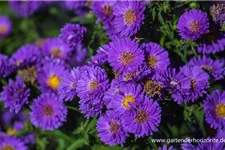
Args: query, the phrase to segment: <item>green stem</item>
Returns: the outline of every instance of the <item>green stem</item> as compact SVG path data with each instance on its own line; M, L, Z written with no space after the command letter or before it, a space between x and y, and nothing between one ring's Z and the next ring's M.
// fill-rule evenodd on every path
M196 111L193 112L193 113L198 123L200 129L204 137L206 137L206 133L205 128L203 124L204 124L204 115L203 110L201 114L200 114Z

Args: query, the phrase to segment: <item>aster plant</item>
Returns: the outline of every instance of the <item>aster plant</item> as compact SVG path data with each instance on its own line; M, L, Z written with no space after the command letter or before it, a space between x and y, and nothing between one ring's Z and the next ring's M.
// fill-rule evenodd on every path
M0 23L1 21L0 28L0 37L1 39L7 37L12 31L12 24L10 20L7 16L0 16Z
M24 104L28 104L28 98L30 94L30 90L27 88L25 83L24 82L23 78L21 76L17 76L15 81L11 80L10 78L9 83L9 84L3 87L3 91L0 94L0 98L4 101L4 105L7 109L8 107L11 113L13 111L17 113L21 110L21 109Z

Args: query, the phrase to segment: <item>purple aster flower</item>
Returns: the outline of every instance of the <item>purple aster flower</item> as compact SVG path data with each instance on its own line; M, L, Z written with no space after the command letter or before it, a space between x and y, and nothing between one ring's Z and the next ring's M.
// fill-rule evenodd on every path
M116 30L115 25L114 27L113 21L105 21L104 23L103 21L103 26L104 24L103 29L106 30L107 35L111 38L109 39L112 39L114 41L116 39L121 39L122 37L115 32Z
M67 7L71 10L76 10L80 8L85 6L87 2L85 1L78 1L80 0L76 1L66 0L65 3L66 7Z
M77 83L81 73L80 72L80 68L78 67L79 68L75 68L70 71L70 73L64 75L62 78L61 84L60 84L58 92L61 99L64 99L66 101L71 101L76 95L76 89Z
M209 21L207 15L207 13L200 10L188 10L190 11L186 11L180 18L177 25L177 28L179 32L179 35L183 38L181 39L188 40L195 40L201 37L201 35L202 35L209 32L208 27L209 29Z
M127 82L122 82L119 80L115 79L110 83L110 87L104 94L103 100L105 104L108 109L112 108L111 103L115 102L114 101L114 96L115 94L120 92L121 87L126 86Z
M144 0L145 4L148 5L150 4L151 0Z
M160 99L162 99L164 95L165 91L165 87L166 88L164 84L163 86L163 82L162 84L158 78L158 80L156 79L146 79L148 80L144 80L142 84L143 84L145 94L150 97L156 97Z
M3 38L7 37L12 31L12 24L8 17L6 16L4 16L0 15L0 39Z
M220 142L215 142L213 138L212 140L209 136L207 139L206 138L204 142L197 143L199 144L196 146L195 146L189 142L188 142L181 144L181 146L182 150L224 150L224 143Z
M27 150L27 147L26 147L24 142L18 138L17 138L13 136L0 135L0 149L3 150Z
M181 93L181 95L180 99L178 98L174 100L180 104L182 102L188 102L192 101L193 102L199 98L200 97L204 95L202 94L206 94L206 91L205 91L209 86L209 77L200 67L196 66L190 66L186 65L180 69L180 72L187 77L188 77L191 82L190 89L185 93Z
M111 94L112 96L112 101L108 107L113 109L114 111L119 113L120 114L128 113L128 114L132 111L132 107L133 105L137 105L139 102L143 100L144 96L143 90L140 85L137 85L133 83L128 83L130 84L126 84L126 86L121 86L118 90Z
M86 32L86 28L81 26L78 24L68 24L68 22L61 30L60 29L61 33L59 36L63 41L65 43L71 48L73 48L78 45L80 45L84 35Z
M144 49L146 60L147 66L151 69L157 72L164 71L166 70L170 63L169 56L168 57L168 52L158 44L157 43L149 42L151 43L143 44L142 47L143 51Z
M158 127L161 121L161 109L158 103L153 101L154 100L147 98L149 97L145 97L144 100L142 98L142 102L140 102L135 108L134 106L135 111L131 113L129 114L131 115L124 115L124 123L126 128L128 132L133 133L138 137L142 137L151 135L155 132L158 131Z
M50 38L46 39L42 46L42 52L44 56L49 56L58 58L63 59L64 59L64 60L69 58L72 51L71 47L70 49L66 44L64 44L60 38L56 37L57 38Z
M203 103L204 112L206 117L206 122L210 124L211 128L217 129L218 128L225 128L225 91L221 92L218 90L214 90L211 95L208 95L206 99Z
M225 138L225 130L223 129L219 129L221 128L217 129L217 132L215 138L216 138L220 139Z
M75 47L75 52L72 52L72 56L70 58L67 62L70 66L71 68L84 65L86 60L87 60L88 56L88 51L86 47L83 47L83 45L79 45Z
M86 118L94 117L95 116L101 114L101 112L104 106L104 104L102 100L102 96L98 96L100 97L94 97L91 99L85 100L87 99L81 99L79 102L79 109L80 109L82 114L84 114Z
M53 57L45 57L41 59L41 63L39 63L43 65L51 63L56 64L63 66L68 69L70 69L69 63L68 65L66 62L66 61L59 58ZM41 66L37 67L40 69L38 70L41 70Z
M11 123L16 122L14 121L23 122L27 121L27 117L24 111L21 111L17 113L7 111L3 113L2 114L0 121L1 120L2 122L0 123L3 123L5 127L7 127L11 126Z
M60 63L48 62L49 63L45 63L43 67L42 67L38 73L37 78L37 80L40 85L39 87L40 87L42 91L47 90L53 91L57 91L60 85L62 78L66 73L67 75L67 70L66 70L64 65Z
M80 98L79 105L80 103L80 109L83 114L85 114L85 117L89 118L90 117L100 114L104 104L102 100L104 93L108 88L108 81L107 76L104 70L97 66L84 66L80 68L80 72L82 72L78 81L77 84L76 91L77 89L77 94Z
M24 128L24 122L20 121L14 121L13 126L9 128L8 126L7 130L6 134L7 132L7 135L14 135L19 131L23 130Z
M111 42L110 45L110 50L108 54L108 60L110 64L113 68L116 71L120 74L131 72L135 71L137 68L141 66L144 60L144 55L142 49L141 50L138 46L138 42L130 40L125 40L121 39L121 40L115 42Z
M214 22L218 23L219 21L221 24L222 25L224 23L225 19L225 5L223 4L214 4L214 5L210 7L210 13L212 17Z
M37 46L30 44L22 46L11 56L11 57L9 61L10 61L10 65L11 64L15 67L19 68L23 68L27 66L33 65L39 62L41 57L41 51Z
M1 118L0 117L1 123L2 124L4 124L1 126L10 126L10 124L13 120L15 116L20 114L22 111L17 114L12 112L6 111L4 112L2 112L0 116Z
M159 147L159 149L157 150L176 150L172 147L174 146L167 147L167 145L162 146L164 147Z
M112 21L114 16L113 13L113 7L116 2L115 0L113 2L113 0L111 1L93 1L91 8L92 8L92 11L98 18L96 22L98 23L103 20L104 21Z
M1 114L3 115L0 115L0 119L1 121L0 126L2 126L2 129L0 127L0 130L3 130L1 131L5 130L7 135L14 135L19 131L23 130L24 128L24 122L27 121L27 117L25 113L22 111L21 111L17 113L11 113L8 111L6 111Z
M8 57L6 55L0 54L0 77L4 77L8 75L8 73L9 75L11 71L10 66L8 62Z
M19 131L23 129L24 129L24 125L23 122L19 121L15 121L13 125L13 129L17 131Z
M45 94L40 95L39 97L35 99L33 103L30 107L31 108L30 117L31 121L36 127L40 127L44 130L53 130L58 128L66 121L67 111L66 107L64 105L62 100L60 99L54 94L45 93Z
M108 86L108 82L107 75L104 70L97 66L83 66L81 70L82 74L81 72L80 78L77 83L77 95L82 99L86 101L90 99L95 98L95 99L100 96L107 90Z
M31 16L39 9L41 5L41 1L9 1L10 6L13 11L14 13L15 11L15 14L20 16L27 17Z
M118 115L117 115L112 111L110 110L105 113L106 114L101 115L97 123L97 128L96 126L98 133L99 131L98 137L99 135L101 142L102 140L105 144L109 144L111 146L115 146L113 145L119 144L123 145L125 142L125 140L128 135L128 134L125 128L124 123L122 119L123 118Z
M186 142L181 144L181 149L184 150L196 150L198 148L189 142Z
M35 135L33 133L30 133L26 134L26 135L22 137L22 139L26 145L30 145L35 144Z
M200 42L198 42L197 50L199 53L208 54L212 54L210 53L214 54L218 52L224 51L225 47L225 34L219 33L213 33L213 31L210 32L210 33L204 36L203 37ZM216 28L218 27L214 27L214 29Z
M92 63L94 63L96 65L101 66L106 63L107 63L108 59L108 53L110 49L110 47L107 43L106 45L104 45L97 50L97 54L93 56L92 56L91 60L92 58Z
M44 6L48 6L53 4L57 2L56 1L48 0L44 0L46 1L41 1L43 7Z
M123 74L118 76L117 79L123 81L127 82L130 81L138 81L140 80L151 73L151 71L148 67L146 63L144 63L141 65L136 69L130 72L123 73Z
M210 142L210 140L213 140L211 138L207 138L208 141L209 139L209 142L200 142L196 148L196 150L225 150L224 143L220 142Z
M191 87L191 83L190 79L183 74L183 73L175 71L177 70L175 69L170 69L170 68L166 71L161 73L159 79L160 77L160 82L167 88L172 92L172 98L174 98L174 100L179 102L178 100L180 99L180 95L183 94L187 93L188 91Z
M215 60L211 59L211 58L204 55L205 56L199 57L201 56L193 58L192 58L189 63L191 65L195 65L200 67L206 72L214 78L214 80L219 80L223 78L225 74L225 68L224 61L222 60L217 60L219 59Z
M28 89L24 83L23 78L21 76L17 76L15 81L14 81L10 79L8 85L7 85L3 87L3 91L0 94L0 100L1 98L4 102L4 104L5 108L9 108L10 112L15 111L13 112L18 113L23 105L28 103L28 98L30 94L30 90Z
M113 14L115 17L113 21L113 24L115 28L115 32L120 35L124 37L129 37L137 33L140 29L141 24L145 23L143 22L144 18L145 18L144 13L146 7L143 1L120 1L114 4L116 5L113 6L114 12L113 10Z

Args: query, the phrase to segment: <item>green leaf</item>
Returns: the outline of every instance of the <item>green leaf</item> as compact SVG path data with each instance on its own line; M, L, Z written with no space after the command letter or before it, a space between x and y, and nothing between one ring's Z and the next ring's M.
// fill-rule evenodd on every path
M40 150L46 150L46 146L48 142L46 138L41 138L37 137L36 140L37 149Z
M161 14L161 11L159 11L158 14L158 18L159 22L163 25L165 25L164 19L163 18Z
M152 10L152 16L154 22L156 15L156 11L154 7Z
M90 130L95 129L96 124L97 120L96 118L97 117L93 118L87 126L87 127L85 131L87 134Z
M62 139L58 139L58 145L57 150L65 150L65 141Z
M204 125L204 114L203 109L199 108L201 109L195 109L194 112L193 112L196 119L198 123L200 129L204 137L206 137L206 133Z
M79 139L77 140L68 147L67 150L75 150L79 148L80 148L85 145L85 140L83 139Z

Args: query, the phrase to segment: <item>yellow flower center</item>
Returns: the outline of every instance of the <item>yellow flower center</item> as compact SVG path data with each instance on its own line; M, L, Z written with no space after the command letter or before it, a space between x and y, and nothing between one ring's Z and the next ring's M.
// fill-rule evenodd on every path
M135 103L135 99L133 95L129 95L125 96L122 103L123 107L127 108L128 110L130 108L129 101L131 103Z
M16 67L17 65L18 67L21 65L21 61L18 60L16 63Z
M133 78L137 77L138 73L136 70L135 72L131 73L128 74L124 76L124 80L127 81L132 79Z
M148 120L148 113L147 112L142 110L138 110L136 115L135 120L140 123L142 123Z
M90 0L88 0L85 5L86 6L89 8L92 6L92 1Z
M222 118L224 118L225 116L225 104L218 104L216 107L216 115Z
M198 22L199 21L193 21L190 25L189 29L193 32L198 32L200 28L200 26Z
M195 91L193 90L195 89L197 84L196 81L197 80L191 79L191 90Z
M120 127L118 123L116 122L112 122L110 125L110 129L109 127L110 132L115 133L120 129Z
M106 16L110 16L113 12L112 6L108 5L105 5L103 8L103 12Z
M4 145L2 150L15 150L15 148L9 145Z
M74 83L72 83L72 89L75 89L76 88L76 84Z
M51 54L55 57L61 57L62 55L61 50L58 48L54 48L51 50Z
M47 105L43 107L43 112L44 116L48 116L47 117L51 116L54 112L54 110L52 106L51 105Z
M0 34L5 34L7 31L7 27L3 25L0 25Z
M57 76L54 75L52 76L48 79L48 83L47 83L49 87L51 87L53 89L57 89L58 88L61 81L61 79Z
M38 71L35 66L32 66L26 69L22 70L22 74L25 81L30 82L33 84L35 82L37 75Z
M131 25L135 22L137 17L135 11L131 9L129 9L125 12L124 17L124 22L129 25Z
M163 86L158 83L155 81L151 80L147 80L144 85L144 90L148 96L153 97L157 95L157 96L161 96L161 91L163 87Z
M205 65L201 65L201 68L204 70L208 72L212 71L212 67L210 66Z
M151 68L155 67L157 61L155 56L149 56L147 59L147 63L149 68Z
M171 79L170 84L171 86L175 88L179 85L179 81L178 81L175 79Z
M27 0L18 1L22 4L26 4L27 2Z
M7 129L7 134L10 135L14 135L16 132L16 130L14 129L9 129L8 131Z
M120 59L124 65L128 65L133 61L134 57L132 53L130 52L125 52L121 55Z
M97 80L93 80L89 82L88 87L89 89L93 91L97 89L98 87L98 81Z
M35 42L35 46L36 44L39 48L40 47L47 41L44 39L39 39Z

